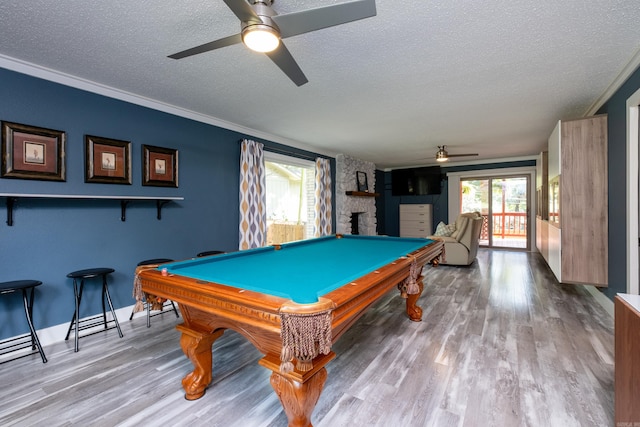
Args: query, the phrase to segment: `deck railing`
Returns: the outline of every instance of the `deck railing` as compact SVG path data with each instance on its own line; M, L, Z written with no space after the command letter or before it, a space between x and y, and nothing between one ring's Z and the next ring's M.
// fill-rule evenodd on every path
M491 215L493 229L493 236L504 238L507 237L526 237L527 225L527 216L526 212L514 212L512 213L495 213ZM488 215L483 215L483 225L481 235L481 240L488 240Z

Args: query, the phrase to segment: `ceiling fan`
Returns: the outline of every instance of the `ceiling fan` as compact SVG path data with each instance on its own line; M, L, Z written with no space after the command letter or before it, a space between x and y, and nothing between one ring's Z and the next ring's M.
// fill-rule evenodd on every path
M449 154L446 149L446 145L441 145L443 146L438 146L438 150L436 154L436 161L441 162L445 162L449 160L449 158L454 157L476 156L478 156L478 153L458 154Z
M366 18L376 15L375 0L360 0L280 15L271 8L273 0L243 0L223 0L241 22L241 32L237 34L204 44L170 55L169 58L180 59L243 42L250 49L265 53L297 86L303 86L308 80L281 39Z

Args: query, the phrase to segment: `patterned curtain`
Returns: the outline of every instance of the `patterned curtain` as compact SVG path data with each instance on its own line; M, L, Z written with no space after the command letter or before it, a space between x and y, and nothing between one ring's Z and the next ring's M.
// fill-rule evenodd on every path
M314 233L315 237L320 237L332 234L332 224L331 220L332 212L331 187L331 176L330 161L327 159L317 158L315 162L315 214Z
M239 196L240 200L239 246L240 250L264 246L266 242L266 194L263 144L244 139L241 144L240 171L240 191Z

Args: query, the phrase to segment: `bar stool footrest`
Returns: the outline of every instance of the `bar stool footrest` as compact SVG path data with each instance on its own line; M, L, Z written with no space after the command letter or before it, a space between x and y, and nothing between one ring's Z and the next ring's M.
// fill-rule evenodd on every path
M178 313L174 306L170 300L166 300L160 310L156 310L150 309L151 312L150 317L152 317L172 312ZM144 308L146 311L148 302L144 302Z
M38 346L34 343L30 333L26 333L18 336L0 341L0 356L1 356L29 348L31 349L31 351L5 360L0 360L0 364L35 354L39 354Z
M107 320L106 327L105 326L104 319L102 314L98 314L90 317L80 319L78 323L79 323L78 331L81 331L91 329L96 329L95 331L78 336L78 338L81 338L114 329L118 328L117 327L115 319ZM75 331L75 322L71 327L70 332ZM96 328L100 327L100 329Z

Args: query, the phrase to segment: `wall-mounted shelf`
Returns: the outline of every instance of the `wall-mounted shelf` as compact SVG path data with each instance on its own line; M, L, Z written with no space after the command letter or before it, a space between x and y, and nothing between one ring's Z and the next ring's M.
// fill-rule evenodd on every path
M126 221L126 208L129 203L133 201L156 201L157 219L161 221L161 211L163 206L170 202L184 200L184 197L161 197L139 196L110 196L88 195L43 194L30 194L8 193L0 193L0 197L6 197L7 217L7 226L13 226L13 211L15 203L20 199L33 199L37 198L44 199L67 199L90 200L119 200L121 207L121 221Z
M346 191L346 195L350 196L367 197L379 197L380 195L379 193L375 193L359 191Z

